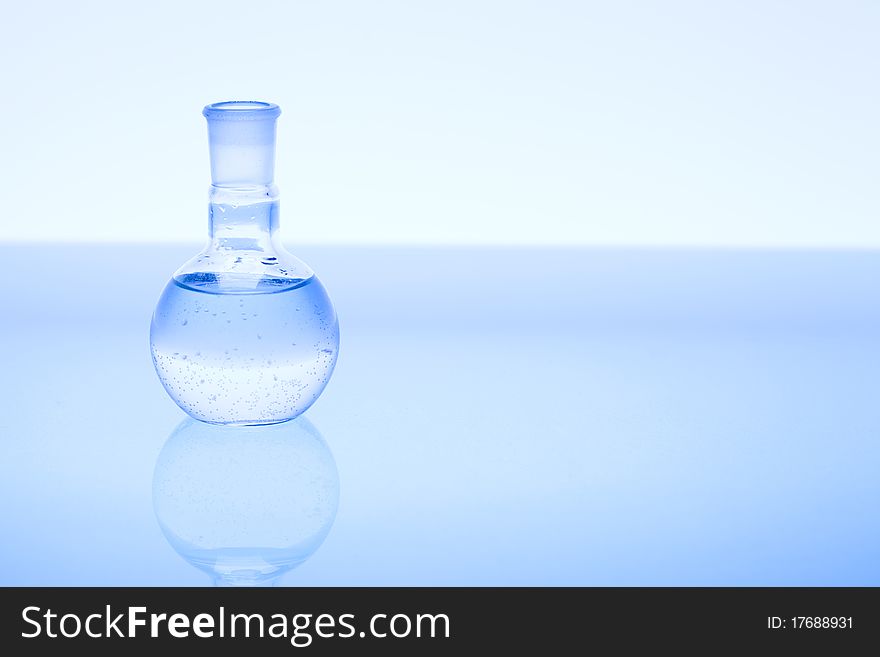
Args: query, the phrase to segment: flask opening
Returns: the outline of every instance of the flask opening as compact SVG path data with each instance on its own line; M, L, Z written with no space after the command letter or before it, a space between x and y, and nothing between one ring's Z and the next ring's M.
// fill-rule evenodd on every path
M206 105L202 114L209 120L267 120L277 118L281 112L279 106L273 103L258 101L224 101Z

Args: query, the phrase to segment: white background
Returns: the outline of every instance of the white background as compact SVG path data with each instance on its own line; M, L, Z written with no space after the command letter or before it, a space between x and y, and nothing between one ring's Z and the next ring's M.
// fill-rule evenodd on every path
M180 2L140 3L4 3L0 48L1 240L185 241L203 238L208 170L203 104L228 99L264 99L281 104L277 180L282 192L284 234L288 242L364 243L593 244L880 247L880 75L880 2Z

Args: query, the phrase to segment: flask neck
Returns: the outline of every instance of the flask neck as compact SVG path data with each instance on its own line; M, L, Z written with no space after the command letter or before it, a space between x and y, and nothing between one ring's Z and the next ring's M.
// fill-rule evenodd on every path
M209 192L209 233L211 249L229 251L272 251L276 249L274 238L279 222L279 200L277 187L273 184L233 187L212 185Z
M274 179L276 121L281 111L276 104L254 101L228 101L205 106L203 113L207 120L209 140L212 182L216 186L234 187L264 185L271 185Z

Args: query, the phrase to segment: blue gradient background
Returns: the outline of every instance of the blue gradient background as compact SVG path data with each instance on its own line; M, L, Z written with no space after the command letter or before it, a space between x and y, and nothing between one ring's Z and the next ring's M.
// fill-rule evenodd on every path
M880 198L875 191L880 167L880 87L875 83L880 52L880 5L869 0L704 2L693 0L607 2L487 0L333 2L233 0L123 4L108 1L16 3L4 14L5 34L0 43L0 86L7 100L0 107L0 181L14 192L4 196L3 238L20 240L201 241L208 159L202 105L224 99L265 99L280 104L277 180L282 192L286 236L295 243L404 244L570 244L846 247L880 246Z
M878 584L880 425L880 292L880 257L873 253L670 250L365 248L302 248L333 294L343 329L340 361L331 383L307 416L321 431L337 463L341 488L338 515L323 547L283 581L290 584ZM151 509L151 477L160 449L183 415L158 384L150 359L146 329L153 302L168 272L191 247L109 246L4 246L2 262L19 269L51 261L53 269L23 285L6 277L0 283L4 309L16 320L2 325L3 451L0 473L3 584L208 584L208 578L182 561L164 540Z
M0 49L0 188L4 192L0 217L0 585L205 585L211 581L174 552L158 526L150 499L153 471L162 446L183 417L156 379L148 349L149 317L170 274L196 251L206 228L207 142L201 107L211 101L251 97L280 103L277 181L282 193L282 233L290 250L315 268L337 305L343 337L338 368L323 396L307 414L331 449L341 481L338 514L323 546L282 582L291 585L880 585L880 440L880 195L880 91L875 83L880 5L847 3L303 2L159 2L146 6L58 2L8 7Z

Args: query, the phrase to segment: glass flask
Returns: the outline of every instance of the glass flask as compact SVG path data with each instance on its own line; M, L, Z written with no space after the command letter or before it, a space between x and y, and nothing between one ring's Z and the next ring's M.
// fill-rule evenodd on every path
M308 266L287 252L278 240L279 196L274 181L275 135L279 106L270 103L233 101L210 104L202 111L208 122L212 184L209 191L209 240L205 248L176 272L164 290L153 315L150 338L153 361L160 380L171 398L191 417L209 423L235 425L271 424L291 420L309 408L325 388L336 363L339 339L336 312L322 284Z
M304 416L287 423L268 426L218 426L186 419L171 433L160 453L153 472L153 507L160 526L171 547L193 566L208 573L218 586L260 586L276 584L280 576L307 560L321 545L335 521L339 495L339 477L332 453L318 431Z

